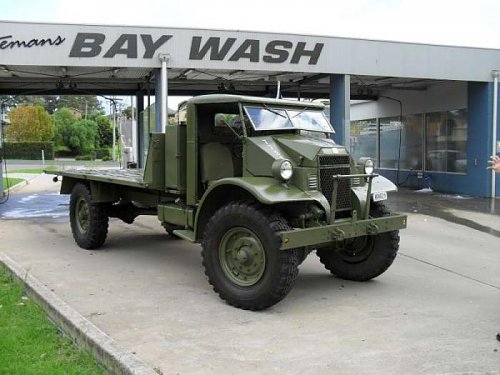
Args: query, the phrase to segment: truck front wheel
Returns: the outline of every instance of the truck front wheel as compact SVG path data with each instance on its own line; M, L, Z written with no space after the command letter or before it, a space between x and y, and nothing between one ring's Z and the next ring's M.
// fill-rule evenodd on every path
M350 239L337 243L335 248L321 248L316 251L321 263L334 275L343 279L357 281L366 281L378 276L387 270L393 262L397 254L399 247L399 231L392 231L373 235L369 235ZM382 203L371 203L370 217L378 217L391 215Z
M291 230L285 219L251 202L235 202L227 205L218 210L209 221L206 227L202 244L202 256L206 274L210 283L221 298L230 304L243 309L254 310L262 310L275 304L284 298L292 288L298 274L299 257L296 249L280 251L281 242L277 232Z
M108 221L107 206L103 204L98 204L92 203L91 193L86 185L79 183L73 187L70 199L70 220L73 237L78 245L83 248L88 250L100 248L106 239L108 228Z

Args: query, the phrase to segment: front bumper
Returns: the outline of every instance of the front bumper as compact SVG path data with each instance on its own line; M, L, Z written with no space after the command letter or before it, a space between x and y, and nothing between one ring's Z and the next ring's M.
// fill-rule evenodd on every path
M368 235L373 235L385 232L407 228L407 215L394 214L393 215L363 220L344 219L335 221L335 223L322 226L280 232L281 242L281 250L284 250L309 246L325 245L346 239Z

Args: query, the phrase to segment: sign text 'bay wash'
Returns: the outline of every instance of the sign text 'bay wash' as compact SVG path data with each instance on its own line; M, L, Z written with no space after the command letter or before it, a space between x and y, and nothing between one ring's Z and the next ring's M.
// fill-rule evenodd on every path
M207 56L210 61L224 61L236 62L242 59L257 63L261 61L268 63L284 63L288 61L292 64L298 64L302 57L309 58L308 65L316 65L323 49L324 43L316 43L312 48L307 46L305 42L294 43L286 40L271 40L262 47L259 39L246 39L210 37L203 44L203 38L195 35L192 39L189 56L189 60L204 60ZM140 40L144 47L143 59L152 59L156 51L171 39L173 35L162 35L154 41L151 34L121 34L106 51L103 51L103 45L106 39L106 35L101 33L78 33L73 44L69 57L85 58L99 56L103 53L103 58L112 58L118 55L123 55L129 58L138 58L138 44Z

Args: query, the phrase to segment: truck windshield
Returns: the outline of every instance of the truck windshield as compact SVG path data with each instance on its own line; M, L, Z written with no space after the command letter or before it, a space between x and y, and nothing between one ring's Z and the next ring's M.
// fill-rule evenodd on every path
M319 110L307 109L302 110L298 109L287 109L263 107L259 107L245 106L244 108L255 130L283 130L292 129L312 131L327 133L335 133L322 111Z

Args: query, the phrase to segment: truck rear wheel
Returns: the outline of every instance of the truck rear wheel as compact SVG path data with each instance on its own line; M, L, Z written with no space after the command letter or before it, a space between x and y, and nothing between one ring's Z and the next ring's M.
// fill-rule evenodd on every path
M277 232L291 229L284 218L264 209L257 204L249 202L235 202L227 205L218 210L209 221L206 227L202 244L202 256L206 274L210 283L221 298L230 304L243 309L254 310L262 310L275 304L284 298L292 288L298 274L298 255L295 249L283 251L279 250L281 242Z
M83 248L88 250L100 248L106 239L108 228L108 221L107 206L104 204L98 204L92 203L91 193L86 185L79 183L73 187L70 199L70 220L73 237L78 245Z
M322 248L317 250L317 254L322 264L334 275L343 279L357 281L366 281L378 276L387 270L393 262L397 254L399 247L399 231L391 231L374 235L370 235L349 239L337 244L334 249L328 248ZM391 215L382 203L377 202L371 204L370 217L379 217Z

